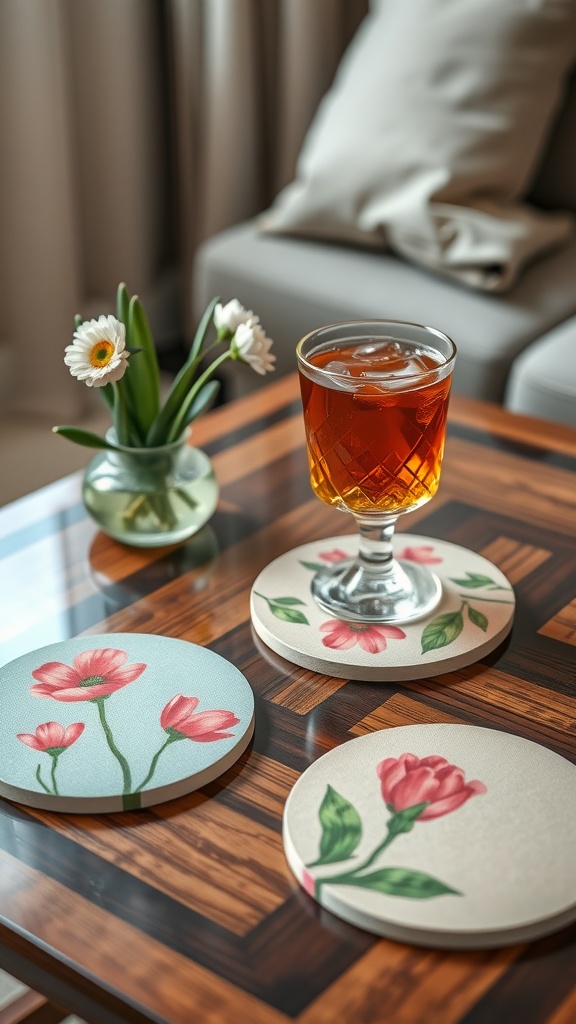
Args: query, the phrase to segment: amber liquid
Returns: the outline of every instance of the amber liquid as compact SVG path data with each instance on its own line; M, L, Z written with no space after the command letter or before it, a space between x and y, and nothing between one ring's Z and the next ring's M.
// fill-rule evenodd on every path
M334 348L322 350L307 357L311 365L338 373L338 383L313 381L300 368L300 380L312 487L317 496L330 505L362 514L394 514L417 507L432 498L438 487L443 453L451 374L438 381L440 361L433 350L407 342L377 339L370 345L364 339L361 344L342 343Z

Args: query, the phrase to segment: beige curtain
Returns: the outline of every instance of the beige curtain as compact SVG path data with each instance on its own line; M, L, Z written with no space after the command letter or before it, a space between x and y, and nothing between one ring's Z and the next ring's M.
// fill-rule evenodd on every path
M291 176L302 138L320 99L330 83L343 48L367 9L365 0L0 0L0 399L2 406L77 422L88 396L63 369L63 347L70 341L74 312L89 316L112 310L117 283L122 279L143 298L160 345L190 328L190 274L195 248L204 237L261 211Z

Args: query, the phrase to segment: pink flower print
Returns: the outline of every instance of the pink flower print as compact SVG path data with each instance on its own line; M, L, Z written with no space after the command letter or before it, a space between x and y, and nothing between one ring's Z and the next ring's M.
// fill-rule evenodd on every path
M407 546L401 552L396 555L397 559L416 562L423 565L439 564L444 560L440 557L437 557L432 554L435 548L431 545L422 545L418 546Z
M200 712L194 711L199 703L199 698L177 695L170 700L161 713L160 724L170 735L175 732L192 740L200 742L208 742L233 737L233 733L220 731L229 729L239 723L239 719L229 710L212 710Z
M365 651L372 654L376 654L386 649L388 639L403 639L407 636L404 631L397 627L384 625L371 625L359 623L344 622L333 618L321 625L320 630L328 634L322 639L323 645L330 648L346 650L358 644Z
M60 755L77 740L84 730L85 726L83 723L75 723L65 728L59 723L51 721L37 726L34 734L22 733L17 735L17 739L30 748L48 754L51 759L51 769L50 774L51 786L42 778L42 766L38 764L35 775L37 782L48 795L60 796L56 777L58 762Z
M341 561L350 557L350 556L340 549L333 549L333 550L321 553L320 552L318 557L327 562L330 563Z
M52 697L58 700L68 702L94 700L107 696L138 678L147 666L143 663L125 665L128 655L125 651L109 648L83 651L74 658L71 667L61 662L47 662L32 672L32 676L40 682L30 688L30 693L40 697Z
M84 723L74 723L65 728L57 722L48 722L38 726L33 734L22 733L17 735L18 740L29 747L42 752L59 753L73 744L83 732L85 727Z
M388 758L379 763L376 770L381 782L382 797L389 809L396 813L419 804L429 803L418 816L418 821L429 820L449 813L461 806L472 796L486 792L486 786L477 779L466 783L463 771L440 756L433 755L422 758L410 753L406 753L397 758Z
M164 751L176 741L187 738L199 742L209 742L233 737L234 733L223 731L237 725L240 720L229 710L215 710L196 712L200 698L177 695L170 700L161 713L160 724L167 734L167 738L152 758L148 774L134 792L139 792L146 787L153 777L159 760Z

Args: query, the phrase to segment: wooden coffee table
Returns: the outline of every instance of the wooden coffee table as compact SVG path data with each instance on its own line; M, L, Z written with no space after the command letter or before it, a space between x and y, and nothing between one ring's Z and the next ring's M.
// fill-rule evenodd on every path
M225 776L202 790L151 810L92 816L47 814L0 800L0 965L57 1005L92 1022L151 1021L251 1024L381 1024L493 1024L499 1022L570 1024L576 1020L576 926L525 946L485 952L438 952L378 939L331 916L299 889L285 862L281 834L282 807L293 784L312 761L362 730L428 722L461 722L492 727L528 737L576 761L576 431L509 415L498 408L458 398L453 399L442 483L436 499L400 524L400 529L445 539L482 553L502 569L516 588L517 614L511 637L484 662L444 677L403 684L352 683L303 671L267 651L253 634L249 617L249 589L258 572L280 553L309 540L353 531L353 522L322 505L310 492L296 379L289 376L195 424L193 440L211 455L222 490L218 511L203 532L179 547L147 551L122 547L96 531L81 505L79 477L70 477L0 510L2 664L35 648L82 633L137 632L164 634L208 646L235 664L248 678L257 700L254 742Z

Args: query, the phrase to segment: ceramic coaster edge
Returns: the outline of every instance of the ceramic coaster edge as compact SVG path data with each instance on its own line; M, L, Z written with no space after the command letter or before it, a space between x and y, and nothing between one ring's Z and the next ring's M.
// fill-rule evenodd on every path
M403 545L414 553L413 558L431 565L442 581L443 595L440 606L420 620L399 627L407 647L396 647L398 637L392 635L381 645L381 637L371 637L366 644L359 640L352 644L338 636L333 644L323 641L317 632L330 625L327 615L316 606L309 591L309 581L301 576L302 568L312 571L320 560L337 561L327 555L344 557L342 550L349 551L351 536L347 535L325 538L300 545L281 554L262 569L253 583L250 595L250 616L254 633L269 651L306 670L331 677L370 682L401 682L444 675L478 662L494 651L510 633L514 622L515 600L514 589L501 569L480 553L445 540L401 533L395 540L395 549L399 554ZM450 639L424 647L423 631L429 627L449 630L433 620L458 615L465 620ZM494 582L497 590L508 592L501 600L491 594ZM465 582L464 578L483 573L482 582ZM306 637L299 622L313 628ZM336 635L340 627L334 620ZM365 624L359 630L372 628ZM322 552L332 546L334 551Z
M253 617L252 624L255 631L264 644L272 651L291 663L310 671L336 678L343 678L353 681L376 682L407 682L425 678L433 678L446 672L453 672L480 661L495 650L506 638L509 634L511 626L507 623L500 632L475 651L473 662L468 651L452 658L449 669L442 669L441 664L429 665L423 664L416 666L376 666L372 669L368 666L342 665L326 662L325 667L320 667L317 660L289 647L269 632L263 624Z

